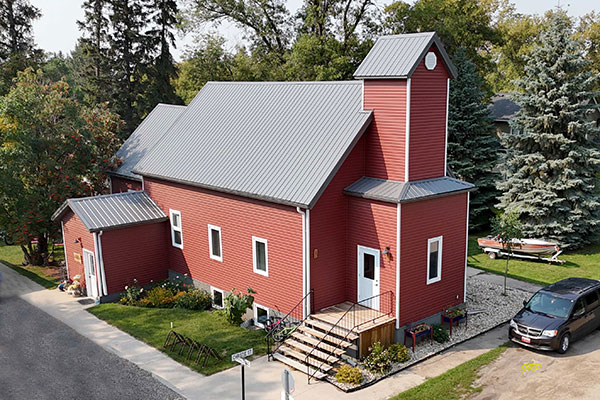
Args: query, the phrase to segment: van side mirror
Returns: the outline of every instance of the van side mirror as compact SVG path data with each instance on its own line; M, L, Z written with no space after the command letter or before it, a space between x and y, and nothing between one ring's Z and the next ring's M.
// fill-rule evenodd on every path
M528 302L527 300L523 300L523 305L525 308Z
M584 315L585 311L585 309L580 309L578 310L573 313L573 317L576 318L578 318Z

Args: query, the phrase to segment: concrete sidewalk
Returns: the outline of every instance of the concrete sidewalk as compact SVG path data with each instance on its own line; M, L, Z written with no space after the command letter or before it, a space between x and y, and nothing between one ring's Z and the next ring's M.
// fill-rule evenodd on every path
M174 361L164 354L100 320L84 310L87 306L83 306L70 296L56 290L47 290L0 263L0 270L4 277L3 290L12 291L23 299L73 328L79 333L122 358L127 359L152 374L160 381L178 393L190 399L240 399L240 368L236 367L208 377L202 375ZM337 399L384 399L420 384L429 378L434 377L462 363L478 356L506 342L506 327L500 327L446 351L363 390L349 394L343 393L330 384L322 382L315 382L308 385L306 375L292 370L296 385L294 400ZM280 378L284 365L277 362L267 362L265 356L252 361L251 367L246 369L246 396L247 400L260 399L279 399L281 390ZM470 279L495 280L496 276L469 268ZM535 285L531 285L528 290L533 290ZM509 285L521 283L511 281Z

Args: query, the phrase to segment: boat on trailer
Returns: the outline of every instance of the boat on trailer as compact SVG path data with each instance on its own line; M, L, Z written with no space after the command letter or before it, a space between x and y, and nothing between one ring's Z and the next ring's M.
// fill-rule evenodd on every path
M562 252L558 244L538 239L513 239L510 253L505 244L496 236L489 236L483 238L477 238L478 246L492 259L504 256L509 256L519 258L548 261L549 262L563 263L566 261L557 259Z

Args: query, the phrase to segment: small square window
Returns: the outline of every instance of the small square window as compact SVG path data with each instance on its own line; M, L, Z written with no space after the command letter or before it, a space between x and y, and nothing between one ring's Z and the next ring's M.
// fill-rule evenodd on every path
M268 277L268 243L266 239L256 237L252 237L253 249L253 270L257 273Z
M213 302L213 306L220 309L224 308L224 292L221 290L213 287L212 289L211 287Z
M441 280L442 254L442 242L443 236L438 237L429 239L427 249L427 284L435 283Z
M217 226L210 225L208 226L209 244L209 250L210 258L222 262L222 245L221 228Z
M259 305L255 303L254 306L254 321L255 325L264 328L269 317L269 309L263 306Z
M169 210L169 214L171 227L172 243L173 246L178 248L183 249L182 229L181 218L181 212L176 210Z

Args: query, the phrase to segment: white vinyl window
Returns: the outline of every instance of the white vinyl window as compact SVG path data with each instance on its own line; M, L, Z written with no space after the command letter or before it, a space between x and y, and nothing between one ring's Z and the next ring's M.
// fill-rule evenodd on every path
M224 291L216 288L215 287L211 287L211 291L213 302L213 306L216 308L220 309L224 308Z
M254 272L268 277L268 244L266 239L259 238L252 236L253 254L253 270Z
M222 254L222 245L221 228L217 226L208 225L208 230L209 250L210 258L221 262L223 261Z
M442 251L443 237L439 236L434 238L428 239L427 254L427 284L431 284L437 282L441 280L442 256Z
M180 211L169 209L171 229L172 243L173 246L178 248L183 249L182 230L181 212Z
M269 318L270 312L269 314L269 309L265 307L258 304L254 303L253 307L254 317L254 324L259 327L264 328L268 318Z

